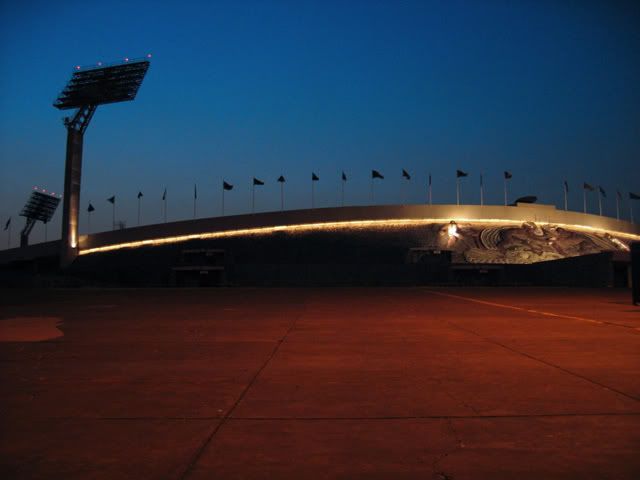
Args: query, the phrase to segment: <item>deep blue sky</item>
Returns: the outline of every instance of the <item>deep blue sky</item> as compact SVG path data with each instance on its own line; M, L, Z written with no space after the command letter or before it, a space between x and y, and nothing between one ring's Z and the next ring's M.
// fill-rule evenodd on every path
M161 194L168 187L170 221L192 217L193 183L198 183L198 216L218 215L222 177L236 186L226 197L227 214L247 212L250 205L250 182L252 175L267 181L256 196L260 210L279 209L278 175L285 174L287 208L309 207L311 171L321 176L316 186L316 205L333 206L338 202L340 171L348 173L347 204L369 204L370 168L377 168L387 178L376 184L376 203L399 203L403 201L401 167L414 175L404 194L410 202L424 202L427 172L433 172L435 203L455 203L455 168L470 172L463 186L463 201L478 203L478 174L484 171L487 203L502 203L502 170L512 170L511 196L537 194L542 202L562 205L562 180L567 178L571 187L570 208L581 210L583 180L607 189L606 213L615 215L615 189L640 191L640 8L637 2L539 1L443 1L439 2L329 1L129 2L0 0L0 222L13 215L14 239L24 222L17 215L34 184L55 191L62 190L65 145L64 114L50 106L72 73L73 66L153 54L151 68L135 102L99 107L85 137L82 193L83 233L88 201L95 205L91 231L110 229L111 211L106 197L117 195L117 218L136 225L136 193L144 191L143 222L161 222ZM49 230L49 239L59 235L59 211ZM44 230L38 225L32 239L41 240ZM591 211L597 211L596 195L592 196Z

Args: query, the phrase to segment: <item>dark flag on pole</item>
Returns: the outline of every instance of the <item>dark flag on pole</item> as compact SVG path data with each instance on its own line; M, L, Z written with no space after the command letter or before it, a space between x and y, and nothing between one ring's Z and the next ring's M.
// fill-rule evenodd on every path
M622 199L622 195L620 191L618 190L616 190L617 197L620 199Z
M341 177L343 182L346 182L347 181L347 177L344 171L342 173L342 177Z
M282 175L278 177L277 182L280 183L281 197L281 210L284 210L284 184L286 181L285 177Z
M457 170L456 173L456 177L458 178L465 177L469 176L467 175L469 174L461 170Z
M162 197L163 202L165 199L166 201L167 190L165 187Z
M5 224L4 231L8 230L9 227L11 223L11 217L9 217L9 218Z
M593 186L585 182L583 184L583 188L586 190L590 191L594 191L596 189Z
M315 209L315 195L314 182L319 181L319 176L312 172L311 181L312 179L311 199L311 207Z
M137 193L137 198L139 199L143 197L143 194L140 190L138 194Z
M601 195L605 198L607 197L606 194L605 190L600 186L598 188Z
M194 199L197 199L197 186L198 185L194 184Z
M373 179L377 178L382 179L384 179L384 177L381 173L376 170L372 170L371 173L371 178Z
M106 200L111 203L113 205L112 214L112 229L115 230L115 195L111 197Z
M235 187L231 184L223 180L222 187L222 198L221 209L221 213L224 217L225 209L225 191L230 191Z
M95 209L91 203L89 203L87 210L87 212L91 213L91 212L95 211Z
M568 194L569 190L569 186L567 181L565 179L564 184L565 190Z
M402 177L403 177L408 180L412 179L411 178L410 174L404 169L402 169Z
M640 200L640 195L630 192L629 193L629 198L633 200Z
M568 198L569 186L567 181L565 179L564 184L564 208L566 212L568 209Z
M507 180L511 179L512 178L512 174L508 171L504 171L503 173L504 177L504 205L507 206L508 204L508 197L507 184Z
M251 208L251 212L254 213L255 211L255 186L263 186L264 182L260 180L255 177L253 177L252 187Z

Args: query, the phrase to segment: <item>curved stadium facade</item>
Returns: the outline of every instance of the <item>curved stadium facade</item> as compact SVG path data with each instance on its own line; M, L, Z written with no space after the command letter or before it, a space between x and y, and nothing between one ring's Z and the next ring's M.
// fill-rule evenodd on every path
M201 219L145 226L81 236L78 257L69 270L70 275L89 283L126 285L387 284L463 283L468 284L525 284L628 285L629 243L640 240L640 227L628 222L601 216L559 210L549 205L519 204L515 206L444 205L376 206L309 209Z

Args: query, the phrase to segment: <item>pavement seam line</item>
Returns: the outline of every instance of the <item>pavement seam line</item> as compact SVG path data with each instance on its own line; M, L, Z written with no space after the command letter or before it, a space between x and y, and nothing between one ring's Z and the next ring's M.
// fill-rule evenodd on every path
M640 331L640 328L616 323L585 318L581 317L562 314L558 314L520 307L482 300L475 298L435 291L436 290L427 289L431 294L442 296L459 299L480 304L502 308L515 310L529 313L537 315L541 315L568 319L603 325L608 325L627 329L636 331Z
M302 313L299 313L289 325L285 333L277 342L270 354L242 391L227 413L222 417L215 427L195 453L191 460L182 474L177 479L184 480L192 473L193 469L215 436L232 416L234 411L244 398L257 379L277 353L279 349L289 335L293 330Z
M617 394L638 402L640 402L640 398L604 384L555 364L521 351L502 343L484 336L474 330L466 328L447 320L447 323L458 329L472 334L487 342L501 347L511 352L524 357L530 359L561 371L570 375L588 382Z

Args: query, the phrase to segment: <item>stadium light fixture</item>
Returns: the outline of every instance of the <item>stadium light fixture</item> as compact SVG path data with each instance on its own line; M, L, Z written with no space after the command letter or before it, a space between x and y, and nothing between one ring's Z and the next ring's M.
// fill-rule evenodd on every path
M96 109L100 105L134 100L149 67L150 63L148 58L131 60L127 57L125 63L95 66L84 68L76 66L71 78L52 106L61 110L77 109L73 117L64 118L64 123L67 130L67 141L62 222L62 234L60 259L62 267L70 264L78 255L78 232L83 139L84 134Z

